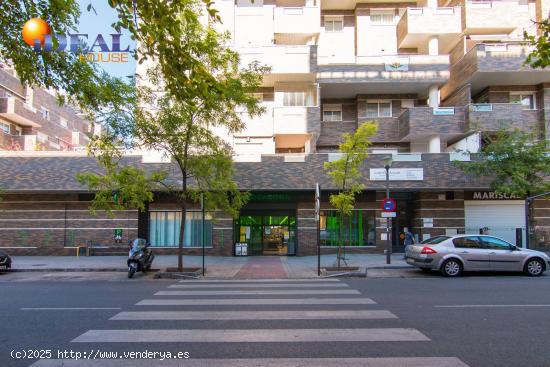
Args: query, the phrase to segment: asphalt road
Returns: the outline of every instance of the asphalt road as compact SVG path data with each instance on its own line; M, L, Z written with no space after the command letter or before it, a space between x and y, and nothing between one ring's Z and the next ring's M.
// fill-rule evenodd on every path
M414 278L374 278L328 281L188 281L152 280L148 278L125 279L123 273L81 275L54 275L33 279L9 278L15 275L0 275L0 366L30 366L37 359L12 359L12 352L51 350L52 359L39 362L34 366L61 366L63 356L67 366L284 366L461 367L550 366L550 274L540 278L530 278L519 275L472 275L456 279L441 278L437 275L424 275ZM70 361L70 355L58 355L58 350L76 353L119 352L187 352L189 359L142 361L108 360Z

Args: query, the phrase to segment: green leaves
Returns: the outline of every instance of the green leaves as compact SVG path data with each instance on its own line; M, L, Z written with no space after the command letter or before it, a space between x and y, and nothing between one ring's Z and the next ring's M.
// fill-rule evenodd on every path
M525 63L534 68L544 68L550 65L550 19L547 18L540 22L535 23L540 34L536 35L531 35L524 30L524 38L534 49L527 57Z
M539 139L532 133L528 133L517 130L512 131L499 131L496 136L488 136L485 143L475 161L469 162L453 162L466 172L480 176L491 176L491 189L500 193L514 194L521 197L535 194L550 191L550 157L547 152L547 142L543 139Z
M338 148L343 155L340 159L330 162L325 162L324 167L334 184L339 188L340 192L330 196L330 202L342 215L349 215L354 206L355 196L363 190L364 186L361 181L362 177L360 169L361 166L368 155L368 148L371 144L370 139L376 134L377 126L375 122L366 122L361 124L353 134L347 133L343 135L343 141Z

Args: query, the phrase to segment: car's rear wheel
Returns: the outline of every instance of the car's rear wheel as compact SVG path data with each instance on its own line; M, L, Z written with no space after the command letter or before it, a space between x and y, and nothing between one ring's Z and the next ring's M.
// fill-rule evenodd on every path
M457 277L461 275L463 271L463 267L461 262L459 260L453 259L447 259L442 265L440 270L441 270L442 275L446 276L447 277Z
M543 262L539 259L538 258L534 258L528 260L524 267L524 273L529 276L541 276L544 271L544 266Z

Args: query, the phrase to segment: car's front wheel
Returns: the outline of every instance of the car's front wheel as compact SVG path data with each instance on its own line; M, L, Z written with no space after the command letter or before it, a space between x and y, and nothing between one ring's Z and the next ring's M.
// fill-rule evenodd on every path
M463 271L463 267L461 262L459 260L453 259L447 259L442 265L440 270L441 270L442 275L446 276L447 277L457 277L461 275Z
M536 258L528 260L524 267L524 273L529 276L541 276L544 271L544 265L542 261L539 259Z

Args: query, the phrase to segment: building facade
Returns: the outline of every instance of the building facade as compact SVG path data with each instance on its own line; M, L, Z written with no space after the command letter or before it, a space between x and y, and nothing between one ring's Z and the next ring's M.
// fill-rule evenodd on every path
M6 63L0 62L0 150L21 151L58 151L80 149L84 149L90 140L89 136L93 133L91 124L72 108L68 106L59 106L55 94L43 89L23 86L17 77L15 71Z
M223 22L219 29L231 33L230 46L240 52L242 64L257 61L272 67L257 95L267 109L263 115L252 118L243 113L246 129L227 138L235 151L236 179L240 189L252 192L251 199L236 219L219 212L206 213L205 233L207 254L234 256L236 244L247 243L249 255L315 255L318 231L314 213L314 189L317 182L322 190L320 233L322 251L334 251L341 231L346 246L357 251L381 252L390 244L396 252L403 249L403 228L408 226L419 240L442 234L478 233L481 229L515 243L525 244L524 198L496 194L489 190L489 178L467 175L453 162L470 160L483 144L484 137L501 129L517 128L535 132L542 138L550 139L550 71L532 69L523 63L530 50L523 40L523 32L537 32L530 20L541 20L550 10L550 0L470 1L465 0L391 1L329 0L216 0ZM93 160L78 153L56 153L51 156L4 153L0 158L0 172L17 172L9 175L0 173L0 186L4 191L0 205L0 246L17 253L50 254L74 254L76 246L90 244L99 249L116 248L115 237L121 234L124 242L137 236L147 238L159 253L175 253L181 218L174 200L160 192L145 212L129 211L89 214L88 207L93 195L75 180L76 173L98 168ZM364 121L377 121L378 130L363 168L366 189L358 199L353 215L341 224L328 202L328 195L336 189L324 172L322 163L339 158L338 147L343 133L352 132ZM550 249L550 200L537 200L531 210L532 247ZM194 254L201 252L201 212L196 204L186 215L185 253ZM381 202L385 196L385 165L391 158L390 191L397 204L397 218L382 218ZM169 163L156 162L149 157L129 156L126 163L146 168L172 170ZM385 230L389 220L392 229L389 237Z

